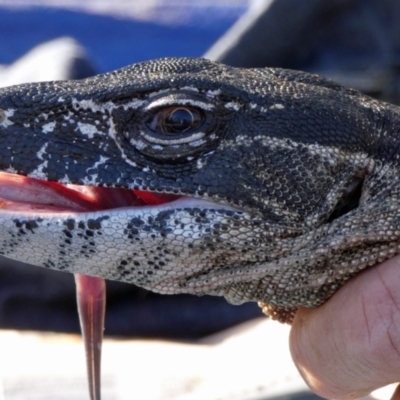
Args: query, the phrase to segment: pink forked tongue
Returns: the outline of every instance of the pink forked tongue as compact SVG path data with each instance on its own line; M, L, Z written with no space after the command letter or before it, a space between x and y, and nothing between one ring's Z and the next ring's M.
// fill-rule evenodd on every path
M164 194L152 193L144 191L72 185L63 185L58 183L43 181L18 175L0 172L0 210L10 210L27 213L38 210L40 213L69 211L74 212L85 212L96 211L121 207L130 207L161 204L175 200L179 196ZM75 274L78 309L86 356L90 400L101 400L101 349L103 336L106 302L106 287L104 279L79 274Z

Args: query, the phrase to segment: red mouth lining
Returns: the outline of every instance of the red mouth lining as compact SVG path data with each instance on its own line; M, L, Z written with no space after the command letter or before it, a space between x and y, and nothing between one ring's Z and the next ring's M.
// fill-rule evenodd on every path
M118 188L111 188L77 185L65 185L55 182L50 182L42 180L9 173L0 172L0 209L4 210L23 211L43 210L50 211L97 211L125 207L133 207L149 205L157 205L167 203L176 200L182 196L176 195Z

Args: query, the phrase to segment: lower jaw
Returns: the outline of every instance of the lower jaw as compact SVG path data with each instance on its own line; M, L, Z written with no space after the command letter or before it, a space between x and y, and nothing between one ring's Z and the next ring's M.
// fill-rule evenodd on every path
M160 194L124 189L114 189L73 185L64 185L7 173L0 173L0 215L6 213L11 214L15 217L22 216L28 219L38 215L45 216L56 215L61 217L67 214L97 213L106 211L115 212L123 208L164 207L172 203L185 203L185 199L180 196ZM106 296L104 279L79 274L75 274L75 280L77 288L77 299L80 322L85 348L90 399L100 400L101 384L100 376L101 348L104 326Z
M125 189L119 189L73 185L64 185L7 173L0 172L0 225L2 214L13 214L6 217L14 219L20 217L24 218L28 221L36 216L41 218L54 217L67 219L70 214L86 217L90 214L97 214L104 213L107 209L107 214L117 216L123 209L133 216L137 213L142 213L146 209L152 208L158 211L189 208L208 209L214 210L218 209L239 211L231 207L204 200L189 197ZM104 330L105 298L105 282L102 278L90 277L75 273L75 279L77 286L77 300L82 332L86 351L89 390L91 399L96 400L100 399L100 376L101 344Z

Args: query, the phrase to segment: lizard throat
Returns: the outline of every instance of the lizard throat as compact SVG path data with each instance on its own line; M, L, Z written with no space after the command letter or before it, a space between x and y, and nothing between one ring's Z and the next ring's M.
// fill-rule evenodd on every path
M111 188L77 185L65 185L55 182L51 182L9 173L0 172L0 208L2 211L25 212L91 212L126 207L140 207L148 205L158 205L172 202L183 197L178 195L159 193L155 193L144 191L119 188Z

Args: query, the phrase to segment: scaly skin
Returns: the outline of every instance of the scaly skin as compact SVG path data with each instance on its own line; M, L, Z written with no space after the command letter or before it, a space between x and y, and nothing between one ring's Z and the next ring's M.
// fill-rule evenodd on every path
M298 306L314 307L324 302L347 280L359 271L396 254L400 251L399 108L375 100L314 75L278 69L238 69L201 59L165 59L138 64L110 73L79 81L54 82L23 85L0 89L0 170L64 184L95 185L176 194L185 197L160 205L110 209L97 212L13 212L4 207L0 214L0 253L8 257L55 269L130 282L161 293L183 293L219 295L236 304L248 301L263 301L265 310L277 319L289 321ZM171 115L177 110L183 113L184 124L171 129Z

